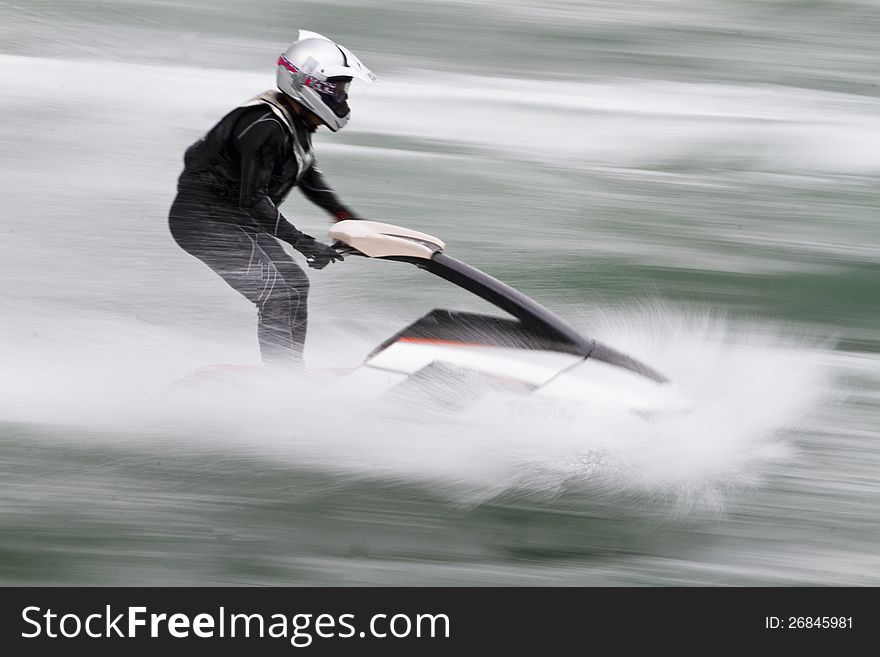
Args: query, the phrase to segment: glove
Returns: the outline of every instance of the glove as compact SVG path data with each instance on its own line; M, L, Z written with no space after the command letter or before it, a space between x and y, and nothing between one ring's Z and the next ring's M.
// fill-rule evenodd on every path
M348 220L362 220L362 217L354 215L345 210L334 213L334 217L333 221L336 222Z
M333 247L319 242L310 236L305 235L293 244L295 249L305 256L307 262L310 267L316 269L322 269L328 264L337 260L344 260L343 255L336 251Z

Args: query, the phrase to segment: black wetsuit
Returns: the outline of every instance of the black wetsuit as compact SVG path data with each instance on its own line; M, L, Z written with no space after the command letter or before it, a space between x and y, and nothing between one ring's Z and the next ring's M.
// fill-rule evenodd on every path
M201 260L258 308L258 339L264 363L301 363L307 323L308 277L276 240L283 240L306 255L325 247L297 229L283 217L278 206L294 186L298 186L305 196L340 220L353 217L353 213L341 203L314 164L309 130L289 108L278 92L267 92L254 104L235 109L185 152L185 169L178 180L178 193L170 211L169 223L172 236L182 248Z

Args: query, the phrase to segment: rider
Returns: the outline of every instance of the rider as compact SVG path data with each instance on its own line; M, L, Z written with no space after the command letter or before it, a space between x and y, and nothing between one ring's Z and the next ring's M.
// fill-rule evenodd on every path
M267 91L226 115L202 138L188 148L168 222L173 237L184 250L201 260L257 307L260 352L264 363L301 365L307 324L308 277L277 240L285 241L304 256L309 266L318 270L343 257L335 249L302 232L286 220L278 208L294 185L311 201L330 213L336 221L358 217L336 197L316 165L310 136L322 123L335 133L349 121L348 89L353 77L371 83L377 79L350 50L319 34L301 30L296 41L279 58L277 64L277 90Z

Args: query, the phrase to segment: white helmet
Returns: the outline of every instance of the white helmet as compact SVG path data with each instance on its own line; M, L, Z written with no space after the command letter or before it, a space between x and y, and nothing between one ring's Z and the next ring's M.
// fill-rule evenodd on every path
M347 124L350 116L350 109L347 102L349 85L353 77L369 83L376 81L377 77L348 49L317 33L300 30L296 41L280 55L277 64L277 86L285 94L315 114L331 130L335 132Z

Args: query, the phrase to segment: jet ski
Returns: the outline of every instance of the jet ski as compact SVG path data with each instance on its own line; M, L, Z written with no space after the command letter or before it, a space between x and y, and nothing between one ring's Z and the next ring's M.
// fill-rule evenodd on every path
M329 234L342 254L413 265L487 301L503 312L503 316L439 309L432 310L382 342L369 353L362 365L341 378L333 388L345 395L426 395L442 402L462 403L488 391L506 391L529 396L533 399L562 400L625 408L647 418L665 411L683 411L689 406L666 376L645 363L596 340L580 334L573 326L528 296L493 277L447 254L445 243L432 235L386 223L363 220L344 220L332 226Z

